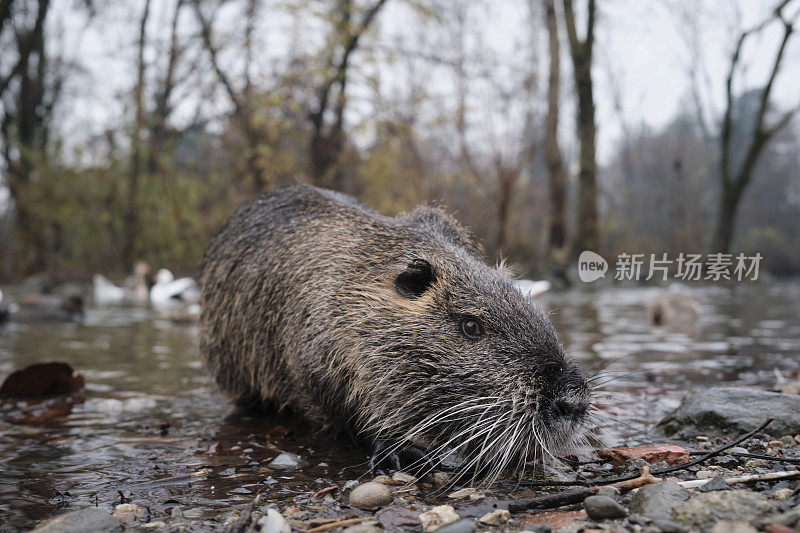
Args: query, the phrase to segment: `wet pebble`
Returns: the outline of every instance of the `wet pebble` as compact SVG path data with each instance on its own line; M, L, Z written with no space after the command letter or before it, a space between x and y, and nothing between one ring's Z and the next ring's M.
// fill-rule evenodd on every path
M432 476L434 484L438 486L445 485L449 483L451 479L449 474L445 472L434 472Z
M733 490L729 491L717 491L697 494L690 500L675 507L671 518L693 531L712 528L716 522L723 519L738 522L750 521L763 515L767 515L775 509L774 505L762 494L747 490ZM732 533L730 529L724 533Z
M411 475L404 472L396 472L391 475L392 480L402 483L407 484L415 483L417 480L417 478Z
M597 496L604 496L616 500L621 492L615 487L609 486L603 486L598 489Z
M470 533L474 532L475 528L475 524L473 520L469 519L462 519L440 527L436 531L436 533Z
M289 524L281 514L281 513L274 509L269 509L266 515L261 517L257 522L258 528L261 533L291 533L291 528Z
M116 506L112 516L124 524L129 525L134 524L145 516L145 511L146 510L134 504L121 504Z
M659 519L653 521L652 525L657 528L663 533L686 533L687 531L683 526L673 521L664 519Z
M735 522L724 520L720 520L714 524L714 526L710 529L710 533L757 533L757 530L747 523L743 522Z
M368 482L355 487L350 495L349 502L349 506L366 510L370 510L387 505L393 501L392 495L387 486L376 482Z
M510 516L510 511L502 509L497 509L497 510L487 513L480 518L479 517L479 522L484 525L497 526L502 525L508 523Z
M460 517L455 511L453 507L449 505L442 505L431 508L432 509L419 515L419 520L423 526L423 530L427 533L431 533L444 525L458 521Z
M286 471L295 471L300 470L308 466L308 463L296 454L289 452L283 452L270 462L267 466L273 470Z
M670 519L674 507L690 498L690 493L684 488L673 481L666 481L653 484L647 485L639 489L632 498L629 505L630 511L652 519Z
M584 508L589 517L596 520L620 518L625 517L628 513L628 509L608 496L589 496L584 502Z
M377 526L377 522L363 522L365 523L356 524L348 527L343 530L343 533L383 533L383 529Z
M93 533L99 531L108 532L121 531L123 527L122 523L117 519L111 516L107 511L97 508L90 507L69 512L51 518L42 523L31 532L36 533L61 533L67 531L77 533Z

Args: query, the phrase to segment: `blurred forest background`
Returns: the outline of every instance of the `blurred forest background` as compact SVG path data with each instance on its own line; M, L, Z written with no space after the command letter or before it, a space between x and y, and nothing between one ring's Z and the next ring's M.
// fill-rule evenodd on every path
M11 280L42 271L85 278L95 271L122 274L139 259L185 272L193 271L207 244L238 202L264 188L306 182L345 191L389 215L423 202L442 202L477 233L491 258L504 256L532 276L566 264L583 248L610 256L620 252L761 252L764 268L777 275L800 272L800 126L795 118L800 102L800 39L795 33L800 1L627 0L131 0L0 0L0 280ZM652 120L640 88L664 83L660 71L667 69L678 104L666 119ZM638 36L665 26L672 40L661 43L659 54L639 49Z

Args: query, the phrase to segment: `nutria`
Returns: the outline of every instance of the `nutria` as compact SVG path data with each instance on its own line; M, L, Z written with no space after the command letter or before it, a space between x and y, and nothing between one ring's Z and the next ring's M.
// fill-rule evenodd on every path
M675 325L693 325L697 320L700 315L700 306L697 300L686 294L675 292L663 292L649 302L647 308L648 322L652 325L656 326Z
M201 264L202 352L221 389L241 403L264 405L299 414L319 426L348 434L371 449L373 457L399 459L455 460L461 472L479 472L495 477L507 466L519 470L527 460L541 460L582 440L589 407L589 389L578 365L565 352L548 318L514 287L502 268L491 268L483 261L481 248L463 226L439 208L422 206L395 218L383 216L344 194L307 186L293 186L261 194L241 205L210 245Z

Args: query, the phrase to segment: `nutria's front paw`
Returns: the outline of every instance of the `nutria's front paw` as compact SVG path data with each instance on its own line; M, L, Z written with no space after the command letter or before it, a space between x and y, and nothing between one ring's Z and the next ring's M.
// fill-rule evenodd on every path
M436 463L430 458L422 448L410 444L399 446L386 440L378 440L371 446L369 461L371 475L381 475L385 473L381 467L423 475L429 473L436 467Z

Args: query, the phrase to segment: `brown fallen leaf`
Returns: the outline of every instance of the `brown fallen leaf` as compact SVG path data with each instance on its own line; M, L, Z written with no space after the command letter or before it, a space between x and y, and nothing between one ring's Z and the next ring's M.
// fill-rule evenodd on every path
M674 445L648 445L650 446L627 447L613 448L600 450L596 453L602 457L606 457L612 460L614 467L619 467L628 460L637 459L642 459L651 464L665 461L668 465L673 466L689 462L690 458L690 450Z
M14 372L5 379L0 387L0 398L17 398L41 396L71 394L83 388L85 384L84 377L80 374L73 376L73 369L68 363L54 362L47 363L36 363Z

